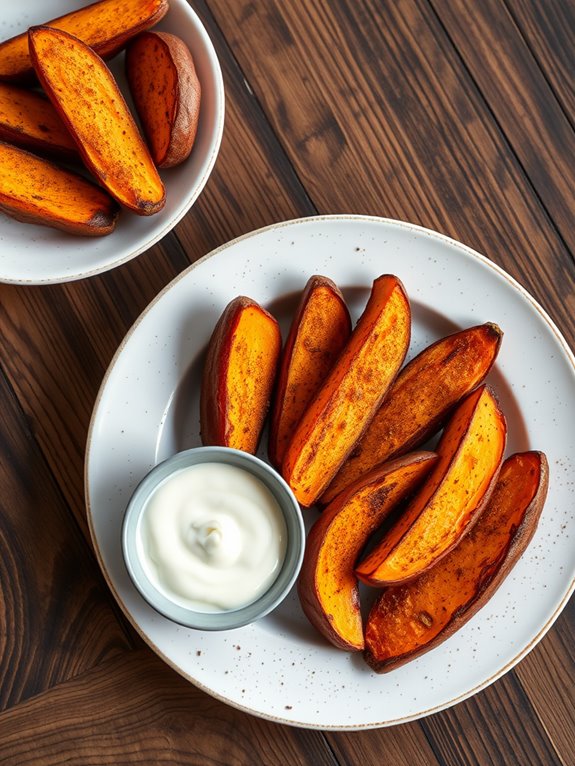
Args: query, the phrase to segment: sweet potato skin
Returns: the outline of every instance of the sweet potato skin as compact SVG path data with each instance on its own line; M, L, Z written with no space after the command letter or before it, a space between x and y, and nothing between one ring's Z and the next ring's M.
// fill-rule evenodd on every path
M74 234L85 236L101 236L111 233L115 227L119 212L118 204L102 189L81 176L17 147L0 142L0 210L21 222L45 225Z
M44 25L63 30L79 38L103 58L110 58L123 49L132 37L156 24L168 11L168 0L101 0L52 20L46 21ZM0 80L10 82L27 82L33 78L34 70L29 53L27 31L0 43Z
M298 580L298 594L304 612L314 627L336 647L350 651L361 651L364 647L363 627L359 603L358 581L353 571L356 559L369 537L398 503L422 481L436 460L436 454L428 452L419 452L407 455L380 467L339 495L321 514L308 533L303 564Z
M161 168L173 167L183 162L191 153L196 136L200 110L201 88L196 72L191 52L183 40L173 34L152 31L143 33L134 38L127 47L125 65L128 84L155 164Z
M226 446L255 454L269 406L281 348L281 336L278 324L274 317L253 300L245 296L239 296L227 306L216 325L209 343L202 381L200 404L201 437L204 445Z
M282 354L270 422L268 454L270 460L277 468L281 466L288 442L312 398L317 392L336 361L351 333L351 319L341 291L331 280L320 275L314 275L308 281L303 291L290 328Z
M388 672L423 654L442 643L461 627L488 602L525 550L534 534L544 505L548 486L548 465L545 455L539 451L514 454L503 464L496 487L487 506L475 526L453 551L429 571L410 583L385 589L369 613L366 629L366 662L378 673Z
M347 486L361 476L383 462L418 447L441 428L454 406L481 383L492 368L499 350L503 334L499 327L491 322L454 333L434 343L419 354L401 371L364 435L321 498L321 503L325 505Z
M382 275L374 282L366 308L333 369L302 417L287 447L281 471L302 506L311 506L323 492L366 428L398 372L409 345L411 326L411 315L409 301L400 280L394 275Z
M41 93L0 82L0 140L10 143L36 153L71 160L78 159L77 146L50 101Z
M156 168L118 87L110 71L99 56L81 41L65 32L47 27L34 27L29 30L30 54L36 71L45 90L77 144L84 163L96 178L118 202L140 215L151 215L162 209L165 203L165 190Z
M436 449L439 459L428 480L395 524L383 537L379 544L356 568L357 576L366 583L379 586L395 584L413 579L435 564L451 550L472 527L490 496L502 463L507 433L506 421L491 390L484 385L467 397L459 406L446 427Z

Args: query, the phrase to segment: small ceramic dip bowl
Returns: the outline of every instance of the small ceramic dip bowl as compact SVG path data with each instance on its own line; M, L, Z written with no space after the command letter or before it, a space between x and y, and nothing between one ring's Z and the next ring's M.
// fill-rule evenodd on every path
M300 507L287 483L272 467L253 455L225 447L201 447L180 452L154 467L137 486L126 509L122 531L122 547L127 570L137 590L154 609L167 618L186 627L204 630L230 630L258 620L278 606L293 586L301 567L305 545L305 530Z

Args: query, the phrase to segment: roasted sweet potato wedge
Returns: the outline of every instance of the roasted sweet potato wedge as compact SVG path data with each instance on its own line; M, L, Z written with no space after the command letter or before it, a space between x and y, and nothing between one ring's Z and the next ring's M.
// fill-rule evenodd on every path
M125 68L129 87L155 164L162 168L173 167L183 162L190 154L195 140L200 112L201 89L190 50L184 41L172 34L161 32L144 32L130 42L126 52Z
M463 330L440 340L423 350L401 371L364 435L321 498L321 504L327 504L343 489L379 464L419 446L440 429L453 407L484 380L496 359L503 334L499 327L491 322Z
M47 20L44 25L63 30L79 38L93 49L103 58L111 57L123 49L132 37L156 24L168 11L168 0L102 0L55 19ZM17 82L30 79L33 75L34 71L29 52L27 31L0 43L0 80Z
M49 161L38 157L22 149L0 142L0 210L22 222L45 225L83 236L100 236L108 234L114 229L119 212L118 204L102 189L78 174L63 169Z
M0 139L36 153L68 159L78 158L78 150L75 142L51 103L43 94L5 83L0 83Z
M355 569L359 578L372 585L396 584L418 576L437 562L452 549L471 528L488 499L500 469L506 442L506 421L490 389L484 385L470 395L460 404L444 430L437 448L439 459L425 484L394 525L383 537L380 543Z
M371 610L367 621L365 659L376 672L386 672L398 667L430 650L445 640L466 623L490 599L527 547L535 531L546 497L548 482L548 467L546 457L541 452L527 452L513 455L504 462L491 499L474 527L444 559L423 575L410 583L385 589Z
M289 440L308 405L326 378L350 336L351 330L351 319L341 291L331 280L319 275L314 275L307 282L298 305L282 354L271 418L268 451L270 460L276 467L280 467Z
M111 72L98 55L81 41L65 32L48 27L33 27L29 31L31 57L40 81L77 144L85 164L98 180L121 204L141 215L150 215L161 210L165 202L165 190L151 157Z
M250 298L239 296L226 307L215 328L209 343L202 381L200 404L201 435L204 445L215 445L231 447L254 454L257 448L270 401L278 365L281 346L281 336L278 323L270 314Z
M301 419L287 447L282 467L282 473L302 506L311 506L326 488L368 425L400 368L410 342L411 316L408 298L399 279L392 275L382 275L374 282L368 303L356 327L331 372Z
M358 581L354 573L354 566L358 556L370 536L395 506L425 478L437 457L433 452L417 452L387 463L350 487L325 509L308 533L303 564L298 581L298 592L303 611L314 626L335 646L350 651L361 651L364 647L363 625L360 611Z

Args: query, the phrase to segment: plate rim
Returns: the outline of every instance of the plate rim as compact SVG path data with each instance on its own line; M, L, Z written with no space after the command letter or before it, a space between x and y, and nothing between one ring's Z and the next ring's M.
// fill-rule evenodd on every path
M508 672L531 652L552 627L575 591L575 576L574 574L562 597L547 620L524 648L493 674L460 695L444 702L413 714L378 722L355 724L318 724L302 721L297 721L255 710L215 691L191 676L163 653L136 621L118 593L103 562L93 523L88 480L91 448L100 405L110 378L117 362L133 334L151 310L179 282L201 265L215 256L238 243L270 231L308 223L315 223L327 221L346 221L382 224L401 228L436 239L463 252L491 269L516 289L545 322L560 345L575 375L575 355L553 319L531 294L513 277L500 266L481 253L452 237L420 225L393 218L350 213L346 214L325 214L294 218L273 223L240 235L218 246L201 257L177 275L149 302L125 334L107 368L94 401L86 441L84 465L84 494L89 532L95 555L106 582L123 613L137 633L162 661L193 685L218 700L242 712L276 723L307 729L337 731L356 731L384 728L414 721L450 708L484 690Z

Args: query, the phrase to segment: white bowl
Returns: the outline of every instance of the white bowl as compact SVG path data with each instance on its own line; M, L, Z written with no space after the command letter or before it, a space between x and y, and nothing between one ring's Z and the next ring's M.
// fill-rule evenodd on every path
M160 173L166 188L166 205L162 211L150 217L144 217L122 210L116 229L109 236L93 238L75 236L48 227L21 223L0 213L0 282L23 284L42 284L72 281L107 271L143 253L168 233L182 218L194 203L204 186L214 165L222 138L224 119L224 90L221 69L213 46L201 21L185 0L170 0L170 10L154 29L171 32L182 38L191 49L202 90L202 97L197 137L190 157L180 166L164 170ZM7 39L35 24L39 24L78 8L78 3L73 0L22 0L3 7L0 22L0 39ZM131 105L124 73L124 57L123 52L108 63L118 81L127 101Z

